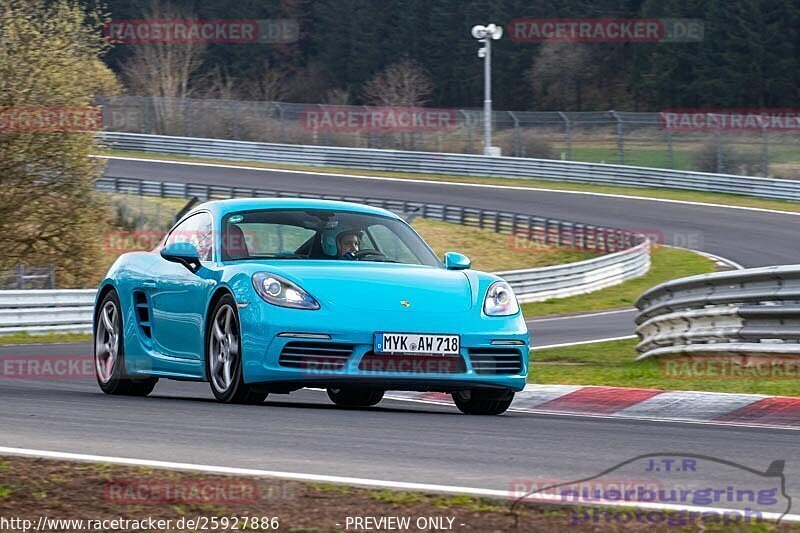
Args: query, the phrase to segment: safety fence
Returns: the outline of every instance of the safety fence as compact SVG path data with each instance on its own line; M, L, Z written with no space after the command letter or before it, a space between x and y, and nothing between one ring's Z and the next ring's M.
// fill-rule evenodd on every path
M223 99L192 99L128 96L111 96L98 99L103 115L103 126L107 131L276 143L475 154L483 153L483 113L481 109L449 109L385 107ZM590 112L550 111L546 112L497 110L492 113L493 143L509 156L634 165L673 169L792 178L800 178L800 130L754 129L745 131L710 127L699 130L668 128L663 114L656 112L594 111ZM715 124L714 113L699 111L701 123Z
M575 162L558 160L484 156L463 154L423 152L233 141L207 138L177 137L105 132L99 136L108 147L120 150L182 156L283 164L422 173L456 176L495 177L517 179L540 179L567 182L620 186L679 189L745 195L775 199L800 201L800 180L750 177L741 175L705 173L644 167Z
M713 356L717 355L760 356L800 356L800 264L748 269L694 276L668 282L652 288L640 297L636 304L640 312L636 319L639 359L667 356Z

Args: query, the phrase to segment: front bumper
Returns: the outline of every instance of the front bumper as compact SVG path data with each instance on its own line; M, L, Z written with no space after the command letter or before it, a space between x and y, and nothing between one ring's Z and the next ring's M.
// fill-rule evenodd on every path
M476 311L453 313L427 313L406 311L370 313L347 310L322 310L312 311L278 308L269 304L253 303L239 308L242 336L243 375L248 384L262 383L279 391L283 386L289 390L306 386L321 387L352 385L369 386L392 390L434 391L443 392L477 388L522 390L526 382L528 367L529 334L522 315L510 317L487 317ZM372 354L375 332L401 332L459 334L461 338L460 358L381 356ZM308 354L335 354L335 357L312 357L306 365L298 364L301 352ZM300 338L298 334L313 334L327 338ZM504 361L493 366L485 361ZM504 363L512 360L519 362L512 365ZM296 354L287 358L287 351Z

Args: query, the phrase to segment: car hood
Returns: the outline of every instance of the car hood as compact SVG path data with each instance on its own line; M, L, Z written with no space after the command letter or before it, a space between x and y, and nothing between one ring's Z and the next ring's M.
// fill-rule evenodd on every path
M472 289L467 275L462 271L455 271L432 267L386 263L345 263L332 261L310 264L297 262L265 265L264 270L283 276L298 284L322 304L362 311L398 311L404 309L422 312L435 312L439 313L468 311L472 306Z

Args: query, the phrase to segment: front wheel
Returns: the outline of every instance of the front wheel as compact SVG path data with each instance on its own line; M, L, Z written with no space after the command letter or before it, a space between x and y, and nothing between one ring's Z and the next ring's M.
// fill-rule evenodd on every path
M452 397L455 404L462 413L472 415L498 415L503 413L510 407L515 395L513 391L475 390L460 391L453 392Z
M125 373L123 333L121 307L116 291L112 290L105 295L98 308L95 327L94 351L95 371L98 384L104 393L112 395L147 396L154 388L159 379L155 378L133 379Z
M381 401L384 395L384 391L379 389L369 388L328 388L327 393L329 397L337 406L344 407L367 407L375 405Z
M244 383L242 371L241 338L238 316L235 310L236 304L232 296L226 294L218 301L212 314L212 319L209 323L207 334L207 346L206 369L212 391L217 400L224 403L257 404L263 403L268 394L255 391L252 387Z

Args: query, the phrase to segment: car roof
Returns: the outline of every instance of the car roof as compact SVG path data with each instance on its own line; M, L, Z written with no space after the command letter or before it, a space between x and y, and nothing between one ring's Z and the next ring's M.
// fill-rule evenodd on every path
M236 198L238 199L219 200L209 201L194 207L184 218L198 211L209 210L216 218L221 217L233 212L266 209L326 209L371 214L399 219L400 217L393 212L380 208L357 203L329 200L296 198Z

